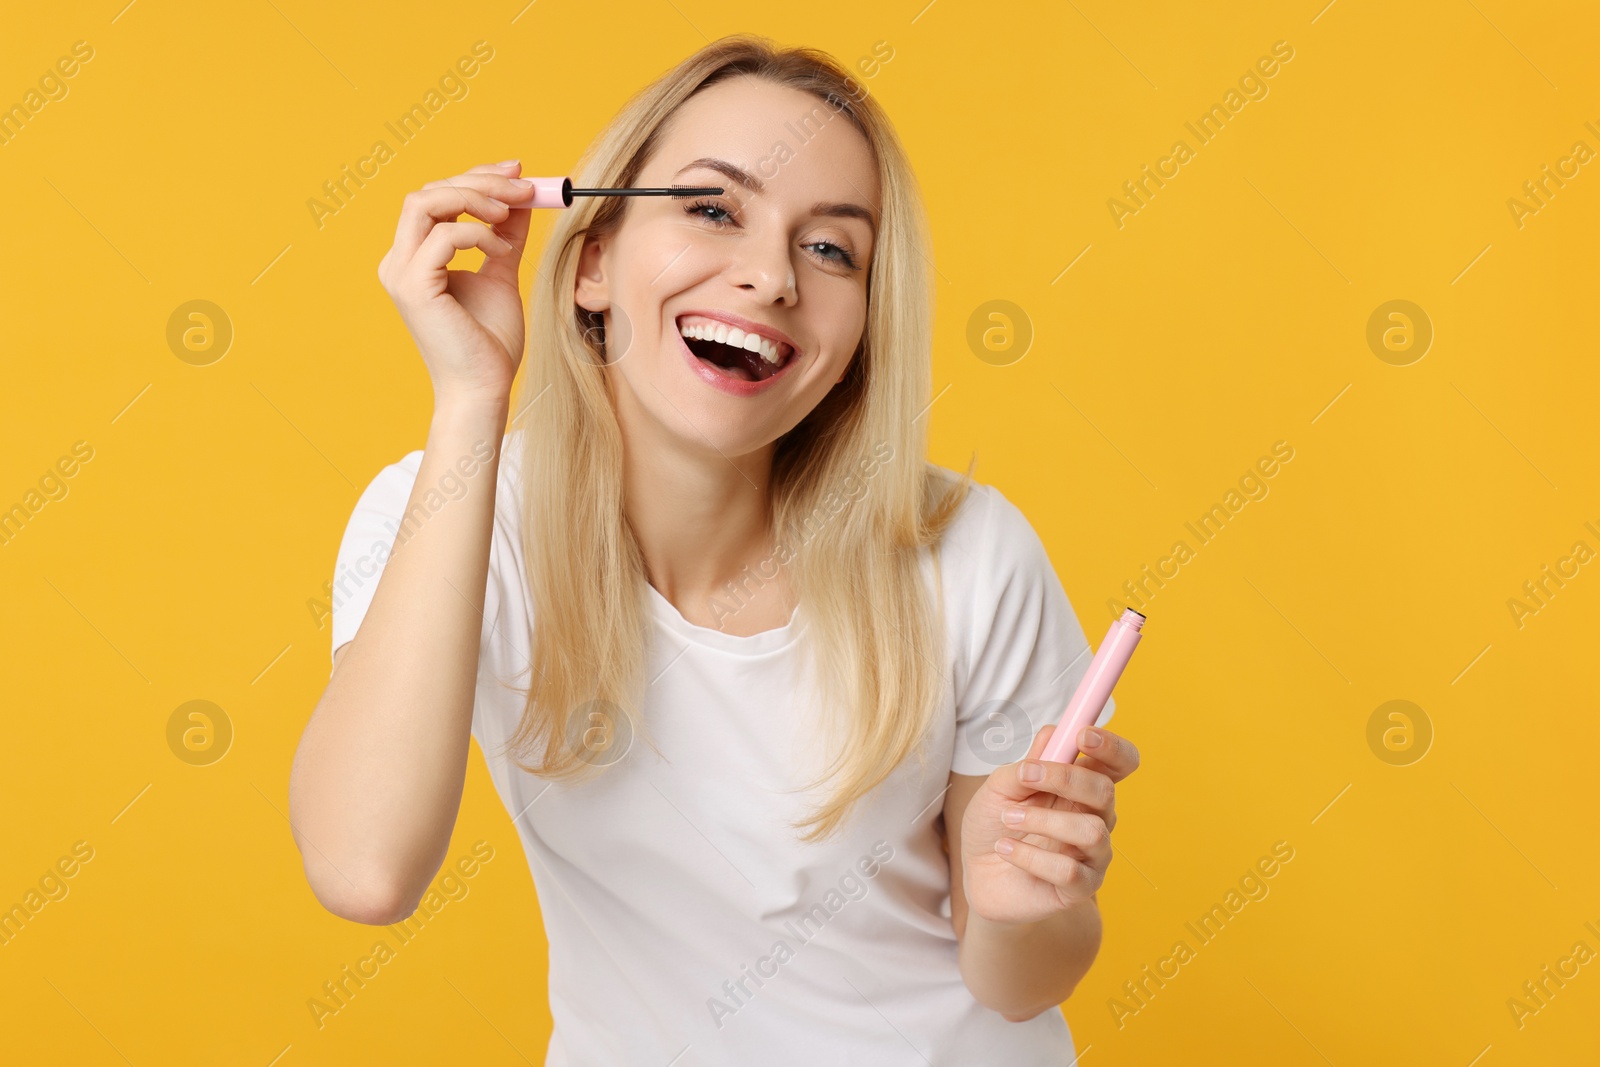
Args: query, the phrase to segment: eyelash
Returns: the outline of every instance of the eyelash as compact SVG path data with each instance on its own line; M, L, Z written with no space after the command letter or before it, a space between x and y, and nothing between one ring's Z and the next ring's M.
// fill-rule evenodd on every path
M687 206L684 212L693 217L697 217L714 226L722 227L733 224L732 214L726 207L711 200L699 200ZM822 255L823 260L843 266L853 271L861 269L857 264L852 252L847 248L834 242L814 242L806 247L824 246L838 250L839 257ZM725 218L710 218L699 213L706 209L712 209L725 212L729 217Z

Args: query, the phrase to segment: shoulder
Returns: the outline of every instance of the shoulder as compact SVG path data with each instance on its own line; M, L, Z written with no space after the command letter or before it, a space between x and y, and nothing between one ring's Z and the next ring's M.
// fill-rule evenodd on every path
M994 631L1024 625L1019 620L1040 619L1059 609L1066 596L1044 541L1023 511L996 486L973 482L966 498L960 504L938 543L938 575L947 623L956 635L957 654L974 655ZM942 471L953 486L962 479L958 472Z
M379 470L362 494L363 501L369 496L385 499L400 490L408 494L419 472L424 452L419 449L407 453ZM400 502L406 498L402 494Z
M396 544L409 539L434 516L475 490L485 477L486 464L496 456L493 447L480 440L471 451L440 465L435 463L424 484L419 484L425 455L422 449L411 450L378 470L362 490L351 511L341 543L340 553L356 561L364 553L386 559ZM494 532L491 561L508 551L515 552L519 540L521 495L516 458L518 449L511 434L503 436L500 447L502 456L495 485Z
M416 484L424 456L422 448L407 453L380 469L361 493L357 508L394 511L404 506ZM423 502L430 512L441 506L444 501L460 497L494 454L487 442L479 441L472 450L453 459L425 490ZM502 500L520 497L520 430L502 436L499 447L499 465L497 475L497 495Z
M995 486L974 481L937 542L945 571L968 575L993 574L997 568L1013 567L1020 563L1036 563L1033 554L1044 549L1038 533L1023 512ZM930 464L936 483L953 488L959 485L963 475L950 469Z

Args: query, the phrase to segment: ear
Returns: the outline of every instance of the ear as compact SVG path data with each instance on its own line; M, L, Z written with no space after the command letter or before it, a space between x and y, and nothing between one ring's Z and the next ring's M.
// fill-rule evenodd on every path
M580 254L577 271L575 293L575 302L587 311L598 312L609 310L610 304L609 287L607 283L604 268L606 241L604 237L586 236Z

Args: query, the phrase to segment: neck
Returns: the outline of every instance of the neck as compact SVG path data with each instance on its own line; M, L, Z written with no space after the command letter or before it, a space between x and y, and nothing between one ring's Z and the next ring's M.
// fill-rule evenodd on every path
M633 441L624 426L624 508L652 586L687 617L709 617L756 599L770 600L782 594L757 590L770 579L777 562L771 531L769 485L775 443L751 453L727 457L711 447L697 448L681 440Z

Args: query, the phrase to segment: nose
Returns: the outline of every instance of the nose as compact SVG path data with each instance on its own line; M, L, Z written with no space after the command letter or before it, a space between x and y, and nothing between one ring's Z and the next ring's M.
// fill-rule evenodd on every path
M780 234L758 237L752 232L741 243L741 253L733 269L733 282L764 304L794 305L798 297L794 266L786 237Z

